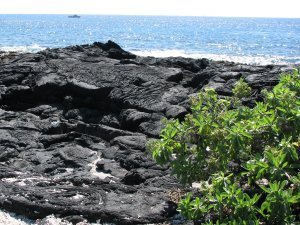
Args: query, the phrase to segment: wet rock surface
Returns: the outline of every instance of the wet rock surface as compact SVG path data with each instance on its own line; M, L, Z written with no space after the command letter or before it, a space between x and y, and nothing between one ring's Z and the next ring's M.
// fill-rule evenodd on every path
M270 87L278 83L279 73L291 70L292 66L253 66L224 62L216 62L205 59L165 58L139 57L123 50L116 44L110 41L106 44L98 43L91 45L76 46L59 49L48 49L38 53L14 54L1 56L0 65L0 208L33 218L41 218L53 214L73 220L79 216L90 221L112 222L116 224L133 224L156 223L164 221L176 213L174 205L169 198L170 191L181 187L176 179L170 175L170 170L166 167L159 166L154 162L146 151L145 144L148 138L158 138L163 118L182 118L189 112L189 97L204 88L215 88L219 95L230 96L232 87L237 80L242 77L254 88L252 99L259 98L261 88Z

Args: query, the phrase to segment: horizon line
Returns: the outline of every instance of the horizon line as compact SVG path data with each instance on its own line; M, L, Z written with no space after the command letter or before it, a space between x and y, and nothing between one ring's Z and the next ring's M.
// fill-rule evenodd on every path
M106 14L83 13L0 13L0 15L67 15L76 15L95 16L138 16L161 17L200 17L219 18L251 18L278 19L300 19L300 17L285 17L267 16L239 16L235 15L231 16L227 15L223 15L219 16L215 15L177 15L173 14L168 15L150 14Z

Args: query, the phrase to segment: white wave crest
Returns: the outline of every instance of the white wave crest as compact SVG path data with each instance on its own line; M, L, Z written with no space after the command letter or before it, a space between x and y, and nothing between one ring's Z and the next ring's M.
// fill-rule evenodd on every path
M300 56L298 57L290 57L270 55L259 56L237 55L212 54L200 53L188 53L183 50L179 50L174 49L170 50L162 50L140 51L132 51L132 54L133 53L140 56L149 56L162 58L169 57L181 57L198 59L201 58L205 58L217 61L229 61L233 62L240 63L255 65L264 65L275 64L280 65L295 64L299 64L300 62Z
M24 53L28 52L33 53L41 51L47 48L43 47L42 47L36 44L33 45L23 46L3 46L1 47L0 45L0 51L9 52L20 52Z

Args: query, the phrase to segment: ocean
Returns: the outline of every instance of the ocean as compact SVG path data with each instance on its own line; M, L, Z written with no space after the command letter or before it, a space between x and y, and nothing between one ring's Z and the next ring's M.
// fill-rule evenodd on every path
M207 58L217 60L225 60L253 64L291 64L300 63L300 19L260 18L232 18L210 17L179 17L157 16L109 16L81 15L81 18L68 18L68 15L0 15L0 51L14 51L35 52L47 48L63 47L73 45L89 44L97 41L104 42L111 40L117 43L126 50L142 56L154 56L158 57L179 56L195 58Z

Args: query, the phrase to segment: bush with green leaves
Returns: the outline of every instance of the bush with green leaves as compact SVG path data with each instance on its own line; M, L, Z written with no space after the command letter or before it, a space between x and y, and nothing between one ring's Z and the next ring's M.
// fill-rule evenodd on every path
M234 97L221 98L211 89L199 93L198 97L191 99L191 113L182 121L175 119L167 121L159 140L150 141L147 146L151 151L153 157L159 164L169 164L174 174L184 183L191 185L194 181L200 184L199 196L193 196L189 194L179 202L178 211L187 218L205 224L298 224L300 211L300 168L299 164L300 144L300 73L295 69L294 73L282 75L279 83L271 91L263 90L264 102L257 102L255 107L251 108L242 105L242 99L251 95L251 88L242 80L238 81L233 91Z

